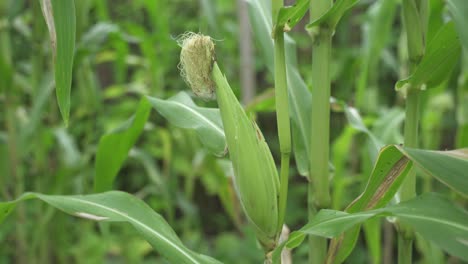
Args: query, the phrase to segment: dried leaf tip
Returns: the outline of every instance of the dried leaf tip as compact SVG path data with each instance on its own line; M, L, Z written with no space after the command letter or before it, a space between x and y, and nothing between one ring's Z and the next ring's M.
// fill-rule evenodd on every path
M215 60L215 53L214 44L211 38L208 36L191 32L186 32L178 38L178 43L182 48L180 58L179 68L181 72L181 75L185 81L191 88L195 95L206 100L210 100L215 99L215 84L212 78L212 67Z

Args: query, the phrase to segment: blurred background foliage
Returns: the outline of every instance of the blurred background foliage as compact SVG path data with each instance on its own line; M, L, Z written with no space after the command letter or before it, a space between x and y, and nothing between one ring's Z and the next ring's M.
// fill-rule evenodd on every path
M39 1L3 0L0 4L0 57L13 63L13 71L0 73L0 176L0 200L11 200L27 190L53 194L81 194L93 192L94 163L97 146L101 137L134 115L140 96L147 95L165 99L188 89L177 70L180 50L176 38L187 31L200 32L215 38L217 57L223 64L231 85L248 110L258 120L277 162L279 153L274 112L273 83L247 20L244 1L218 0L132 0L75 0L77 26L69 127L64 127L54 94L52 54L49 37ZM253 231L246 227L225 160L214 157L203 149L195 132L171 126L157 111L152 111L141 135L119 173L113 188L132 193L144 200L165 218L188 247L228 263L262 263L263 256L256 243ZM388 144L402 144L401 126L404 118L402 97L394 91L394 83L407 73L398 0L363 0L345 16L336 31L333 43L332 96L359 109L365 123L381 142ZM167 263L128 225L98 224L66 215L38 202L24 204L0 227L0 263ZM424 93L421 130L423 149L451 149L468 146L467 124L463 104L468 92L467 58L456 67L451 77L439 87ZM337 178L333 186L333 208L341 210L359 194L372 168L367 138L349 125L339 104L332 104L332 160ZM306 223L306 180L292 167L286 222L292 230ZM311 41L305 29L305 20L290 33L297 44L299 69L305 81L310 84ZM362 238L348 262L353 263L371 262L376 257L368 252L366 241ZM393 263L396 243L390 232L384 232L382 251L384 263ZM448 14L442 0L431 0L431 23L440 24ZM425 190L436 189L444 192L443 186L420 176ZM295 251L294 260L304 264L307 249L303 247ZM214 103L193 98L199 106L217 107ZM428 250L427 245L418 245L420 252Z

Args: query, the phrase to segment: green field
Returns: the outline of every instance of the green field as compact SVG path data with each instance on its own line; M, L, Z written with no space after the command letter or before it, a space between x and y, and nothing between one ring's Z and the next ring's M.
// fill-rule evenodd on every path
M468 261L468 35L468 1L462 0L135 0L1 0L0 5L0 264L93 263L232 263L319 264L348 263L401 264L418 263L464 263Z

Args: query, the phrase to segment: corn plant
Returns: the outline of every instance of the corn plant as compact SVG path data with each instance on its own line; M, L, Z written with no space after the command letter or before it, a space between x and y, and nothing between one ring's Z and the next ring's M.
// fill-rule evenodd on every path
M222 74L223 58L215 55L217 47L224 44L202 33L184 32L173 45L180 45L180 68L182 78L191 89L191 93L181 92L167 100L142 93L133 116L120 126L100 138L95 154L93 193L54 195L27 191L20 183L14 191L15 198L0 203L0 223L17 207L20 213L25 209L22 201L37 199L70 215L100 222L105 230L107 222L127 222L162 256L171 263L219 263L223 261L195 251L178 236L171 225L156 211L136 196L125 192L112 190L114 182L128 156L145 155L131 150L144 132L153 108L175 127L193 130L207 153L225 161L231 174L236 202L228 196L230 183L224 178L225 193L218 193L226 211L236 225L243 225L233 206L238 202L255 236L265 263L290 263L298 247L307 239L308 263L343 263L353 254L362 229L373 262L379 263L382 253L380 246L382 223L389 225L398 238L398 263L412 263L416 259L413 255L417 244L425 260L438 253L441 262L446 261L440 250L462 261L468 261L468 212L459 205L465 204L468 191L467 69L468 35L464 27L468 22L468 3L463 0L378 0L371 3L368 22L364 22L368 35L359 76L355 81L357 109L348 102L332 97L334 44L340 26L354 8L368 5L357 0L297 0L293 6L285 6L281 0L247 0L252 29L267 69L274 82L274 108L280 153L273 153L261 127L239 102L228 80L233 77ZM77 26L75 0L40 0L40 7L49 32L57 105L65 127L70 130L74 125L70 118L72 77L77 63L86 66L86 42L76 45ZM389 31L396 10L401 11L401 35L397 46L400 57L399 79L393 86L405 106L403 140L397 144L369 126L370 122L360 115L358 109L371 116L378 116L375 107L379 98L369 96L379 94L376 67L387 43L375 35ZM421 118L431 99L424 94L447 85L459 74L456 92L458 96L456 150L429 150L421 147L426 129L420 129ZM9 175L24 183L22 172L15 169L18 160L15 117L13 107L15 91L14 64L10 56L11 45L9 28L14 22L7 18L0 26L0 75L7 133L0 138L2 144L8 146ZM338 144L351 145L350 140L359 132L365 137L365 145L351 150L362 153L363 162L370 164L369 170L363 172L363 184L358 195L345 205L343 197L347 192L345 164L352 151L337 148ZM300 212L306 224L288 233L288 194L294 171L303 176L300 180L307 190L307 211ZM296 56L296 43L289 34L301 24L308 11L310 21L305 27L310 39L312 61L306 66L310 84L303 79ZM334 112L343 113L351 130L346 130L331 144L331 120ZM216 100L218 108L198 106L189 94L207 101ZM449 191L432 192L432 178ZM15 235L24 243L24 230L17 226ZM151 68L160 81L163 74L154 64ZM390 119L395 120L399 112L389 112ZM105 27L106 33L116 32L117 28ZM381 126L391 126L384 117ZM296 171L291 170L293 157ZM155 184L163 185L156 176Z

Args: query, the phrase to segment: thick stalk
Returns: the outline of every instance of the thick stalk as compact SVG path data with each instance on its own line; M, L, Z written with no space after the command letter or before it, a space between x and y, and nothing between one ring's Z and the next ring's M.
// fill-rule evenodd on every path
M419 108L419 90L416 89L408 91L406 105L406 112L404 134L405 146L410 147L417 147L418 138ZM411 228L405 225L399 225L398 244L398 264L408 264L412 263L412 253L414 234ZM400 197L402 201L408 200L416 196L416 174L413 167L406 177L400 189Z
M411 75L424 54L425 44L425 36L427 29L428 4L427 0L403 0L403 20L407 37L408 52L410 67L410 73ZM408 87L406 102L406 112L404 132L404 145L408 147L418 148L419 101L420 91L420 87ZM398 237L398 264L412 263L412 251L414 236L412 229L405 225L400 225ZM413 168L407 176L400 189L400 197L403 202L416 196L416 174Z
M311 124L310 147L310 162L309 166L310 174L308 194L309 219L316 215L317 211L323 208L328 208L330 203L329 184L329 170L328 166L329 158L329 137L330 115L330 70L332 29L323 27L319 27L312 37L313 41L312 68L312 101ZM320 238L309 236L309 263L324 263L326 258L327 242L326 238ZM310 12L311 14L311 20L315 20L330 8L332 4L332 0L315 0L311 2Z
M312 84L313 90L311 119L312 117L311 129L312 133L310 139L311 143L310 174L311 182L314 186L315 205L320 209L328 207L330 203L329 184L329 169L328 165L329 159L329 137L330 115L330 66L331 44L331 32L328 30L321 30L319 35L313 46L314 50L312 61Z
M291 142L290 125L288 100L287 83L285 58L284 39L284 34L282 28L275 28L274 37L274 50L275 72L275 89L276 109L278 132L281 155L280 185L279 204L278 234L280 234L283 226L287 199L290 155L291 151ZM283 5L282 0L280 1L274 0L273 5L273 22L274 24L279 10Z
M327 240L321 237L310 235L308 239L309 239L309 263L313 264L317 263L326 263L327 249ZM309 220L313 218L317 213L316 198L314 194L316 191L313 184L309 183L308 188L308 214Z
M406 112L404 128L404 144L406 147L410 147L414 148L418 147L418 140L419 106L419 98L420 93L419 89L413 89L408 91L406 102L406 107L405 112ZM411 173L407 177L402 185L400 190L400 194L401 200L407 200L413 198L415 195L416 185L416 181L415 177L414 170L411 170Z

